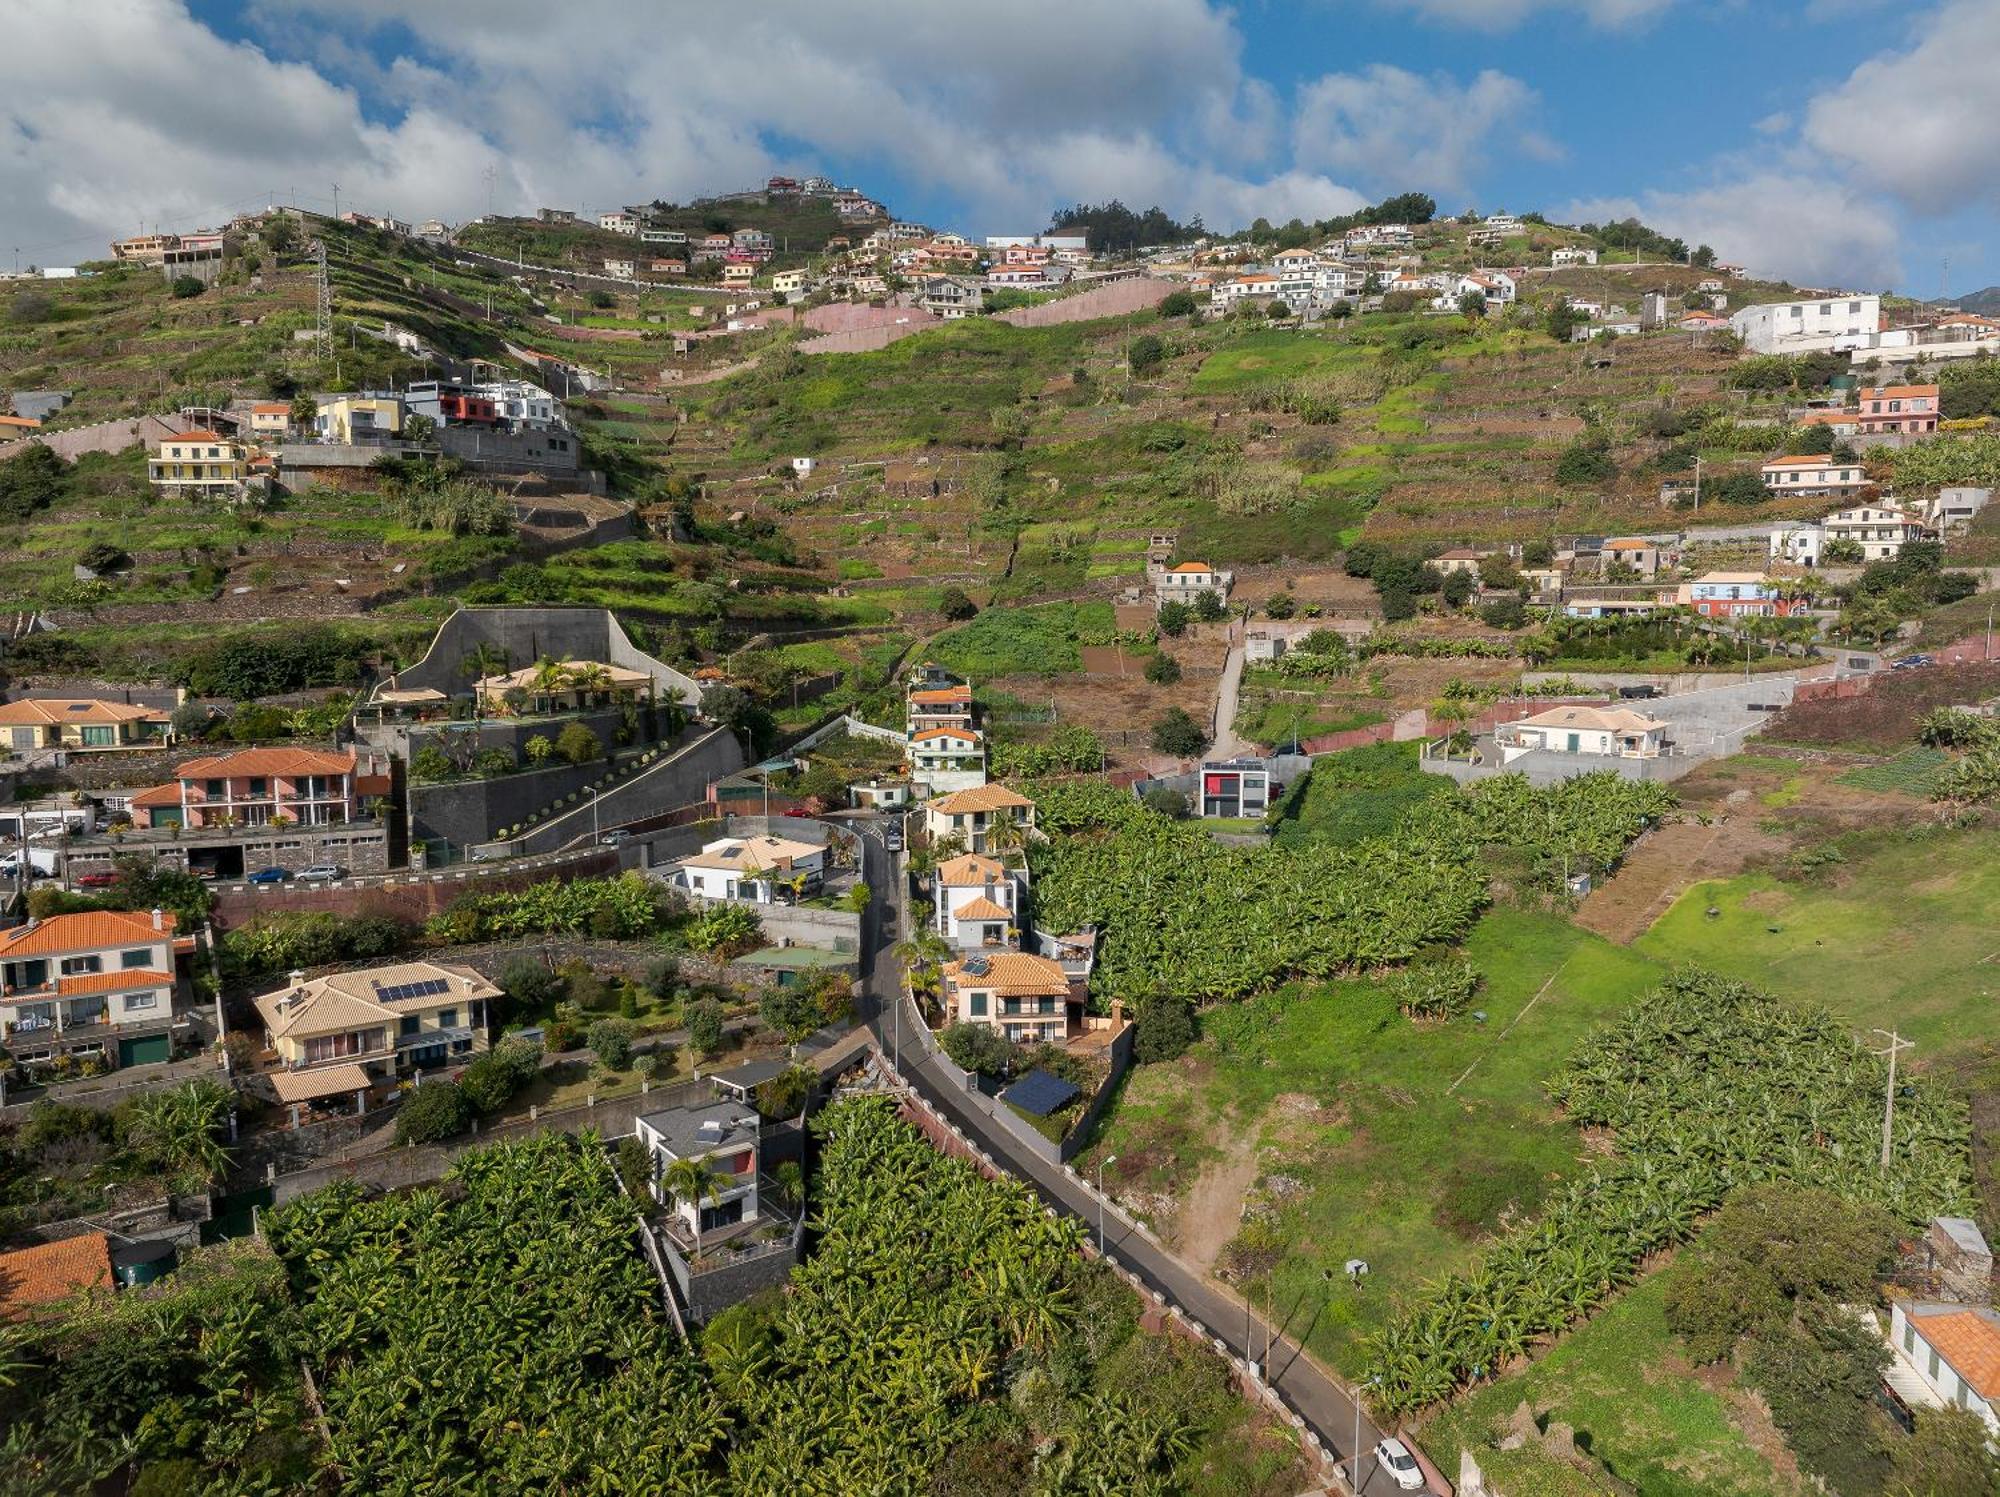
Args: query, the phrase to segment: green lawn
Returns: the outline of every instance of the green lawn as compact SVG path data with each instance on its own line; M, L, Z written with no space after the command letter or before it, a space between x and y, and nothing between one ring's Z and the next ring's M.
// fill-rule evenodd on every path
M1530 1210L1549 1184L1577 1172L1583 1155L1578 1138L1545 1097L1540 1085L1589 1028L1619 1012L1660 974L1653 962L1545 914L1499 908L1474 929L1466 950L1488 979L1476 1003L1487 1019L1416 1027L1367 981L1292 990L1215 1012L1204 1041L1179 1062L1138 1069L1085 1161L1116 1154L1119 1161L1106 1176L1124 1190L1188 1191L1230 1131L1251 1127L1266 1147L1253 1215L1269 1216L1241 1232L1229 1254L1256 1272L1260 1299L1265 1266L1288 1334L1305 1336L1314 1351L1351 1372L1359 1365L1358 1340L1386 1320L1393 1300L1436 1274L1470 1265L1483 1235L1509 1206ZM1357 1291L1340 1274L1351 1257L1368 1259L1374 1270Z
M1322 335L1281 329L1252 331L1208 356L1192 381L1192 390L1203 393L1234 391L1269 382L1309 374L1344 363L1364 363L1376 357L1376 350L1364 345L1335 341Z
M1417 1433L1427 1455L1454 1474L1461 1447L1482 1448L1498 1436L1515 1407L1524 1400L1549 1420L1572 1425L1582 1445L1613 1474L1649 1497L1772 1497L1801 1490L1777 1476L1732 1420L1728 1402L1690 1372L1663 1320L1664 1281L1657 1275L1645 1281L1530 1366L1486 1386L1432 1417Z
M1634 946L1662 963L1702 965L1783 996L1823 1001L1858 1030L1892 1026L1918 1042L1913 1060L1937 1059L1992 1039L1992 998L2000 986L2000 936L1991 913L2000 905L2000 831L1880 832L1842 848L1843 860L1808 882L1759 873L1694 885Z

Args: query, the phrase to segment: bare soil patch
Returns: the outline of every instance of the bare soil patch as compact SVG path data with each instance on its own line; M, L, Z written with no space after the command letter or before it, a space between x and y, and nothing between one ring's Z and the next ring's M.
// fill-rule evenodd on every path
M1260 1126L1253 1123L1235 1128L1223 1142L1223 1156L1205 1168L1183 1201L1176 1225L1176 1244L1182 1257L1203 1274L1210 1271L1240 1227L1244 1201L1260 1174L1259 1153Z
M2000 693L2000 663L1972 663L1884 673L1873 678L1868 689L1855 696L1795 702L1773 720L1767 736L1781 742L1850 747L1892 752L1912 743L1918 720L1935 708L1977 702Z

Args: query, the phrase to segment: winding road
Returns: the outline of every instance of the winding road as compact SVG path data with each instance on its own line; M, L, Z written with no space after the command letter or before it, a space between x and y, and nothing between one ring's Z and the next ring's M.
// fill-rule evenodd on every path
M860 833L865 879L877 895L867 917L862 953L863 1013L883 1055L932 1110L959 1128L1001 1167L1034 1189L1047 1205L1081 1220L1095 1235L1101 1219L1109 1257L1150 1291L1179 1308L1234 1357L1257 1366L1287 1407L1299 1416L1361 1497L1385 1497L1399 1490L1371 1455L1382 1434L1334 1377L1303 1353L1295 1336L1308 1332L1319 1307L1310 1302L1283 1308L1286 1322L1275 1331L1241 1299L1189 1266L1147 1234L1114 1205L1107 1205L1072 1171L1030 1154L937 1066L922 1038L922 1018L905 996L901 968L889 951L903 932L908 915L901 858L886 851L882 823L856 817L847 823ZM1358 1489L1352 1483L1357 1449L1362 1469Z

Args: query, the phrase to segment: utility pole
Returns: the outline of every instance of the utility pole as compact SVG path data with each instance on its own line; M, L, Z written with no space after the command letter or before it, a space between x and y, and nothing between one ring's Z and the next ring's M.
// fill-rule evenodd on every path
M338 199L339 188L337 182L332 184L333 200L333 217L337 222L339 218Z
M1902 1039L1897 1033L1876 1028L1872 1032L1884 1036L1887 1042L1886 1049L1870 1053L1886 1056L1888 1063L1880 1168L1885 1174L1890 1165L1897 1064L1897 1057L1901 1050L1913 1047L1913 1041Z

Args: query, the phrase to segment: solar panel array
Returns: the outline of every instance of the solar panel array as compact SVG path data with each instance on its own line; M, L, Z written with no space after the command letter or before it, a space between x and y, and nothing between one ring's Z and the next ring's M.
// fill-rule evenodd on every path
M395 1001L443 994L450 990L451 984L448 979L427 979L419 981L377 988L377 997L383 1001Z

